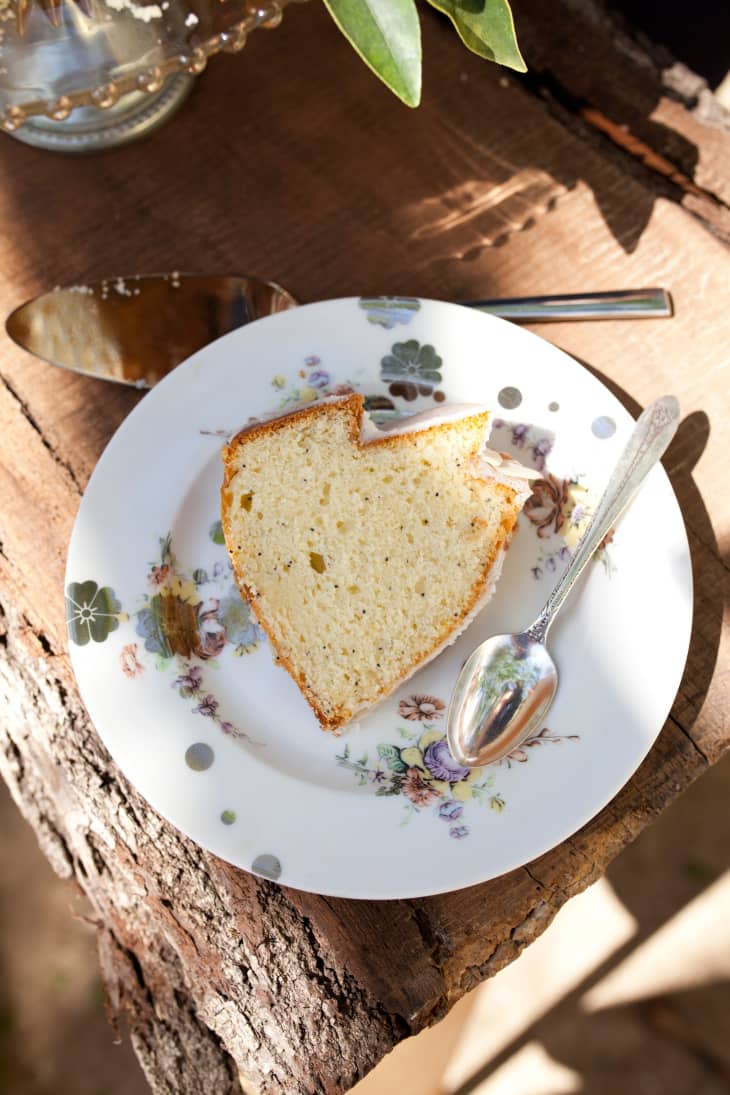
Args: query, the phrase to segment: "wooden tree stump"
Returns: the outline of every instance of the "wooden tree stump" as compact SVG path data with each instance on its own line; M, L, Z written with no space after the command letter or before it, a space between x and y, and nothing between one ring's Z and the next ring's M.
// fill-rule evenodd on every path
M179 117L145 143L83 160L59 158L4 139L0 144L1 296L4 311L54 284L129 272L179 268L251 272L280 280L303 300L379 291L454 299L665 284L672 289L678 314L670 321L558 325L540 330L597 372L632 412L665 390L678 394L685 418L665 461L688 527L695 581L695 618L687 668L669 719L648 759L615 800L581 831L538 861L482 886L422 900L362 903L291 891L230 867L187 840L148 807L111 761L80 703L68 660L63 611L64 557L80 496L101 450L140 395L35 363L5 340L0 343L0 701L0 761L4 778L55 870L81 888L93 906L110 1011L125 1022L152 1089L158 1093L331 1093L346 1091L399 1041L443 1017L459 997L512 961L549 923L562 904L598 878L621 850L728 747L728 635L722 628L722 603L730 584L718 545L727 540L728 360L730 321L727 310L730 154L728 118L697 79L678 69L591 2L524 0L517 15L530 71L523 80L467 55L441 17L424 12L425 96L415 114L398 105L354 58L319 4L290 10L276 33L256 36L241 58L218 58Z

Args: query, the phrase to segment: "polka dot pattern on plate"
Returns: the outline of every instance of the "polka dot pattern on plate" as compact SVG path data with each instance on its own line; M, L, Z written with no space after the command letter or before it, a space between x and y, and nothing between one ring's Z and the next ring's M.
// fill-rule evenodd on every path
M519 406L522 401L522 394L516 387L508 386L501 389L497 397L500 406L506 409L513 409Z
M199 742L193 744L186 750L185 757L185 762L189 768L195 771L204 771L212 766L214 759L214 751L208 744Z
M557 412L559 409L559 403L553 401L548 404L548 410L552 412Z
M252 864L252 869L257 873L265 877L275 881L280 877L282 869L281 863L276 856L269 854L262 854L255 858Z
M616 425L613 419L608 416L599 416L591 423L591 429L594 435L600 439L608 439L616 432Z
M234 810L226 809L221 814L221 820L223 824L229 826L235 823L236 819L236 814Z

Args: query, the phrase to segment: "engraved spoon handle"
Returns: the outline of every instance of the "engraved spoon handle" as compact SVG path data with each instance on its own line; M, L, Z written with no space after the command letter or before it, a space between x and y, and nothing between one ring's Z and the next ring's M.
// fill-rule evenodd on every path
M552 622L587 563L626 507L635 496L647 475L664 453L676 431L679 421L679 404L674 396L665 396L650 404L640 416L607 485L590 523L579 543L570 564L554 588L539 616L525 633L536 641L543 642Z

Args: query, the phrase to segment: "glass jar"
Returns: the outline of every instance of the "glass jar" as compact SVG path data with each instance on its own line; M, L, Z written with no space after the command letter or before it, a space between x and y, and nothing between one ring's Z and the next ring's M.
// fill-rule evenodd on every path
M283 10L292 0L49 0L0 0L0 127L21 140L44 148L81 152L122 144L149 132L164 121L181 103L212 55L220 51L239 52L245 45L249 34L259 27L271 29L280 24Z

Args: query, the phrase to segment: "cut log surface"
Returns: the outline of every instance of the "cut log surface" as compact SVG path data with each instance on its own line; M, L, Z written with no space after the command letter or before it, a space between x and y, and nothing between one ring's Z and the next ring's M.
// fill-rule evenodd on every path
M243 55L216 59L176 118L145 142L85 159L64 158L0 138L0 300L3 312L49 287L112 275L171 269L255 273L282 282L302 301L378 292L451 299L663 285L673 290L674 319L552 325L538 330L594 370L634 415L654 397L672 391L681 401L683 424L664 461L687 524L696 587L689 661L671 714L648 758L616 798L582 830L541 859L494 881L461 892L406 902L347 901L293 891L233 868L200 849L157 815L111 762L79 699L68 657L62 599L66 549L83 489L104 446L141 395L43 365L0 339L0 767L13 795L57 873L81 887L93 907L110 1010L127 1028L153 1091L160 1093L344 1093L399 1041L441 1018L464 993L503 968L544 930L562 904L603 874L610 861L730 745L730 656L722 605L728 594L728 454L730 138L728 119L698 79L677 68L592 2L523 0L517 17L530 71L524 79L466 53L443 18L424 10L425 89L423 107L412 113L395 101L355 58L319 3L290 8L276 31L254 34Z

